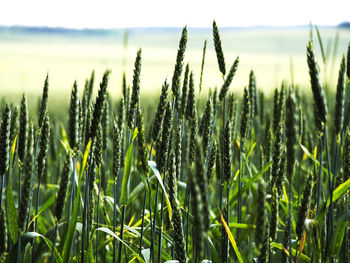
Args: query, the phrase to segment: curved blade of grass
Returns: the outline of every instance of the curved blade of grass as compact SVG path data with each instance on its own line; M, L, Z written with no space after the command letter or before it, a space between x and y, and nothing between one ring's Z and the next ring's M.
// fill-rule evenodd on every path
M77 187L77 194L75 198L74 205L73 213L72 213L70 221L69 219L69 224L67 233L66 238L65 240L62 254L63 262L69 262L70 253L72 245L72 243L76 228L78 211L79 211L80 195L80 187Z
M17 139L17 133L14 139L14 141L11 147L11 158L12 160L15 152L15 150L17 143L16 145Z
M350 213L349 209L346 213L337 220L337 227L332 239L330 247L330 253L331 257L336 257L339 253L343 243L344 234L347 224L348 226Z
M40 214L48 209L55 203L56 199L56 195L52 195L40 208L38 211L37 215L34 216L28 225L29 226L31 225Z
M315 158L315 156L311 154L307 148L301 144L300 145L304 153L314 162L319 166L320 165L319 161ZM328 170L324 167L322 167L322 170L325 174L326 172L327 178L328 176Z
M145 262L139 255L136 251L135 251L126 243L122 240L112 231L108 228L104 227L101 227L95 230L96 231L102 231L112 236L121 242L122 242L125 247L129 249L132 253L139 261L140 262Z
M257 227L253 224L248 224L242 223L230 222L229 225L231 228L247 229L254 229Z
M242 257L238 249L237 245L233 236L222 215L221 210L220 212L220 217L225 229L227 233L232 246L236 254L237 258L240 263L242 263L244 262Z
M123 179L122 184L121 195L120 200L121 206L127 206L129 198L129 191L128 187L129 183L131 169L132 163L133 143L134 140L137 135L138 131L137 128L136 128L133 133L132 139L127 150L126 156L125 159L125 166Z
M302 252L304 248L306 239L306 233L304 230L303 236L301 240L300 248L299 250L297 259L297 263L299 263L301 258Z
M77 222L77 217L79 209L80 197L80 193L81 189L79 184L77 184L77 193L74 202L74 207L73 212L69 221L68 229L66 237L64 243L64 245L62 253L63 262L69 262L70 253L72 245L73 238L75 233ZM86 165L91 145L91 139L90 139L86 147L84 152L82 165L81 167L79 179L78 181L80 182Z
M322 58L324 64L326 64L326 58L324 50L323 43L321 36L321 35L317 26L315 24L315 27L317 35L318 40L320 47Z
M39 237L43 239L47 245L50 250L50 254L53 248L52 242L49 239L42 235L36 232L27 232L23 234L23 238L32 238ZM54 248L54 255L56 262L61 263L67 261L63 261L61 256L57 250L58 249Z
M151 168L156 176L157 180L158 178L159 183L161 186L164 193L165 198L167 205L169 216L170 221L172 217L172 210L168 196L168 195L163 184L163 181L160 174L159 170L158 170L155 162L153 161L148 161L148 164Z
M246 157L246 159L250 159L249 158L253 151L256 145L256 142L254 142L249 151Z
M85 169L89 153L92 141L91 142L91 138L86 146L83 157L82 164L80 171L80 177L82 177L82 175Z
M262 170L257 173L243 186L241 190L241 194L242 194L247 190L263 175L269 168L272 164L272 162L269 162ZM238 192L236 192L230 200L230 205L235 201L238 199Z
M66 149L67 150L71 152L72 150L70 146L67 134L64 128L64 126L62 122L60 122L61 130L62 139L61 142Z
M280 250L282 250L287 254L285 255L290 256L288 251L287 251L283 245L284 244L279 243L271 242L270 246L272 247L270 248L276 248ZM311 259L307 256L305 254L301 254L300 257L300 259L304 262L311 262ZM292 255L295 256L296 254L296 250L292 248Z
M334 203L337 199L338 199L344 194L346 193L350 186L350 177L348 180L338 186L333 192L333 197L332 199ZM329 206L330 201L330 197L328 197L327 202L327 206Z

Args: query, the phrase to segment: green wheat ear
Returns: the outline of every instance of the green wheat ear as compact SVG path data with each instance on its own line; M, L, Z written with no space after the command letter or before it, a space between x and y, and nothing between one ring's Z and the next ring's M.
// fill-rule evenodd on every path
M250 105L249 100L249 96L247 88L244 88L243 101L242 109L241 122L240 137L241 135L241 145L240 145L242 153L244 150L244 144L247 134L247 126L249 119L249 111Z
M191 131L190 134L190 138L189 155L189 164L193 164L191 163L195 160L196 148L196 142L198 131L198 125L196 109L194 106L193 111L193 116L190 123L190 127Z
M125 100L123 96L122 96L119 102L118 109L118 114L116 122L117 125L119 130L122 131L123 131L124 123L124 118L125 104Z
M270 226L268 221L265 226L265 232L263 244L259 252L259 256L257 262L260 263L266 263L267 256L269 251L270 239L269 240L270 232L269 234Z
M278 191L278 195L281 196L283 191L283 186L285 181L286 173L286 153L285 149L283 149L280 156L280 160L278 172L276 184Z
M38 125L39 129L41 128L44 122L45 116L46 116L48 101L48 92L49 82L49 78L48 74L47 74L44 85L41 99L40 104L39 114L38 121Z
M270 238L273 240L277 239L276 238L277 230L278 226L279 208L279 202L278 191L276 187L274 185L271 192L270 208L271 206L270 223Z
M161 133L161 129L164 115L166 107L166 103L168 94L168 90L169 86L166 80L165 80L163 86L162 84L162 89L159 101L154 119L152 130L152 138L153 142L156 142L157 141L159 136Z
M93 156L95 163L97 167L97 168L101 168L102 162L103 157L102 156L103 147L102 132L102 127L101 123L99 123L97 132L96 136L96 140L93 149Z
M104 104L103 113L101 121L102 131L102 141L103 139L102 148L103 152L105 152L107 148L108 139L110 131L110 102L107 100L105 100Z
M249 87L248 85L249 95L250 109L251 117L253 117L256 115L258 115L257 96L256 83L256 78L253 70L251 70L249 76Z
M195 99L194 82L194 78L192 70L190 73L189 85L189 89L187 101L186 110L186 119L189 120L193 119L195 115L194 113L195 103Z
M272 175L271 184L271 188L277 185L278 188L277 182L279 181L280 167L281 167L280 162L281 164L282 148L281 144L282 142L282 125L279 125L276 134L274 144L273 154L272 159L273 163L272 164L271 177Z
M43 123L41 136L40 136L38 160L38 170L37 168L39 181L43 178L45 170L45 168L47 164L48 150L49 146L50 130L49 118L48 115L46 115Z
M28 213L28 201L31 194L32 169L34 157L33 159L33 152L34 134L32 121L30 124L27 142L27 145L25 150L26 152L23 167L24 178L22 188L22 195L20 203L20 206L18 210L18 221L19 229L24 231L24 227L27 219Z
M263 151L265 163L267 163L270 161L271 157L271 153L272 135L270 118L268 117L267 116L266 121L264 135L264 146Z
M217 150L217 144L216 140L214 140L212 146L211 153L210 151L210 156L208 161L207 174L208 184L210 184L211 180L212 180L214 167L216 162Z
M225 127L223 133L223 171L224 177L228 185L230 185L229 184L231 177L231 123L229 119L226 122Z
M10 130L11 112L10 105L6 104L2 114L2 120L0 134L0 172L1 180L9 168L10 142ZM2 194L1 197L2 199Z
M69 143L72 150L75 151L78 149L79 135L79 100L78 93L77 82L75 81L72 88L70 105L69 112L69 124L68 131Z
M259 90L259 109L260 119L260 123L264 123L265 117L264 119L265 110L264 105L265 107L265 100L263 91Z
M166 106L166 107L163 124L161 140L160 147L157 153L157 165L158 169L162 172L165 166L166 158L168 150L168 145L171 132L172 122L172 110L169 101Z
M256 206L256 219L255 240L255 244L258 249L259 249L263 246L265 234L264 232L265 230L265 189L263 180L260 179L258 183L257 201Z
M301 240L305 227L305 222L307 215L309 205L312 191L313 176L311 172L308 176L305 187L304 188L303 196L299 210L297 222L296 227L296 233L299 241L300 240Z
M291 228L292 220L291 216L288 215L287 219L285 220L287 221L284 232L283 237L283 245L286 249L288 252L290 248L289 243L289 238L291 234ZM286 253L282 253L282 263L284 263L288 262L288 258Z
M350 179L350 131L348 128L345 133L345 139L343 151L343 163L344 179L344 183L349 177Z
M10 134L10 145L12 145L17 134L18 130L18 109L16 105L11 105L11 117Z
M178 52L177 53L176 62L172 79L171 89L176 102L175 101L177 111L179 112L180 108L179 93L180 82L183 66L184 55L185 53L187 42L187 27L185 26L182 31L181 39L180 39Z
M218 96L218 90L217 86L215 86L212 96L213 104L213 108L216 108Z
M176 173L175 154L173 150L171 150L171 152L169 156L169 165L168 174L169 178L167 182L168 182L169 190L169 199L172 209L176 209L178 205L177 194L177 181L176 177L177 177Z
M321 131L323 130L323 126L326 125L327 121L327 107L325 98L324 94L319 77L319 71L318 66L316 62L313 50L313 46L311 41L308 42L307 51L307 63L308 63L310 79L312 91L314 99L314 103L315 119L317 128Z
M280 88L279 99L278 106L280 117L280 122L284 121L284 114L286 91L286 82L284 81L283 80Z
M144 121L143 114L140 108L139 108L137 113L137 117L136 121L138 130L138 136L137 134L138 141L138 145L137 143L140 158L142 170L146 174L148 170L148 155L146 145L145 134Z
M18 147L18 156L20 161L24 163L27 144L28 136L28 111L27 100L25 94L23 94L22 97L20 111L20 124L19 128Z
M106 70L103 76L102 82L100 83L100 87L99 89L97 98L94 107L93 113L92 115L91 126L89 130L89 134L88 138L94 139L96 137L99 123L101 122L103 108L109 80L110 71Z
M187 95L188 82L189 76L189 64L187 64L186 67L184 77L182 90L181 105L181 117L183 117L185 113L186 109Z
M202 119L201 124L199 127L198 133L202 136L203 140L203 154L204 152L206 157L207 155L207 154L209 143L210 136L211 126L213 115L213 108L211 98L210 100L210 96L207 101L206 105Z
M182 155L182 146L181 139L182 141L181 133L182 129L181 125L177 125L177 127L175 135L173 142L173 146L175 154L175 158L176 174L176 179L179 179L179 177L181 174Z
M341 62L339 71L337 87L336 95L335 112L334 119L335 135L339 135L342 129L343 120L344 112L344 101L345 81L345 58L343 55Z
M117 181L117 178L119 174L120 170L120 166L121 162L120 163L121 155L121 134L118 126L115 122L114 126L113 135L113 168L112 170L114 183L118 182Z
M81 111L80 130L80 134L81 138L80 139L82 143L83 137L84 139L86 135L85 132L86 130L87 114L89 106L88 97L88 92L89 80L87 79L86 78L84 88L81 101L80 103Z
M174 151L171 151L169 159L169 170L168 174L169 198L173 211L172 223L173 229L173 233L174 247L175 257L179 262L183 263L187 262L187 258L184 239L183 228L180 208L179 203L177 199L177 179L178 175L176 174L175 163L175 156Z
M286 141L287 163L287 176L289 183L293 183L291 181L294 171L295 156L295 152L294 147L297 142L296 125L296 110L297 112L294 93L292 89L290 89L289 94L286 101L286 123L285 121L286 127Z
M237 104L235 100L235 95L232 93L230 93L228 97L228 117L232 122L233 127L234 125L234 116Z
M210 206L209 201L207 197L208 187L208 179L204 172L203 157L202 148L200 144L200 139L199 141L197 137L196 146L196 153L195 166L195 170L197 178L197 183L199 187L201 196L201 201L203 205L202 211L203 213L202 219L203 221L203 229L204 233L207 233L209 229L210 225L209 212L210 211L209 206Z
M71 169L71 158L69 153L67 153L65 159L65 161L61 177L60 185L57 197L56 204L55 214L57 221L58 222L59 222L62 216L63 212L63 210L66 198L66 194L68 183L69 173L70 175Z
M237 70L239 62L239 57L237 57L233 63L228 74L225 79L224 83L221 88L219 95L219 98L221 102L225 97L228 91L234 76Z
M213 24L213 35L214 45L216 53L219 69L223 76L227 75L226 74L226 69L224 55L223 53L221 41L219 31L216 23L214 19Z
M140 85L141 64L141 60L142 50L138 49L135 61L134 67L134 71L132 89L132 94L130 100L128 114L128 127L131 131L132 130L134 122L136 109L139 103Z
M277 88L275 88L274 95L273 113L273 134L276 134L278 127L280 123L281 114L279 104L279 92Z

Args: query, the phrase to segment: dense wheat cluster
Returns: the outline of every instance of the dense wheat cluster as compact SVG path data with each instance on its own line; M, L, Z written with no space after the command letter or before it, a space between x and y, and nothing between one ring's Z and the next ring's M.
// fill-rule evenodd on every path
M0 262L171 262L270 262L350 262L349 198L350 176L350 44L339 64L338 82L330 83L320 77L320 68L313 48L318 43L311 38L305 49L310 78L309 93L284 81L271 98L259 89L259 81L252 70L247 78L247 87L241 87L241 92L232 93L230 89L239 66L239 58L225 57L218 25L213 21L213 50L207 50L207 41L204 42L200 76L195 76L191 67L186 61L187 27L182 30L171 84L165 79L156 105L142 98L142 49L137 50L133 73L124 72L120 98L111 98L108 83L112 73L107 69L96 89L94 71L82 87L74 82L66 118L58 117L50 106L50 78L46 75L42 95L37 112L28 112L28 103L25 93L18 105L10 104L4 98L1 105L0 150L1 199L0 206ZM205 76L205 54L215 51L222 82L212 89L202 89L202 80ZM133 74L132 81L126 77ZM92 96L95 88L96 99Z

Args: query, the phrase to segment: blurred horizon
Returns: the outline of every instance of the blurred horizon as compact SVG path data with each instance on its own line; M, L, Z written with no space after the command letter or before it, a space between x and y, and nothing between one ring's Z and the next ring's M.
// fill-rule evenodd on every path
M17 101L23 91L29 96L40 96L46 73L50 75L50 94L56 101L69 99L71 88L75 79L81 91L87 78L93 69L96 73L96 88L106 68L112 70L109 90L112 96L119 96L123 72L126 72L128 84L132 82L134 61L137 49L142 47L141 94L158 94L164 81L172 78L181 31L185 25L188 29L188 40L184 64L188 63L194 74L197 93L198 88L204 40L208 40L203 80L203 95L207 90L222 86L222 77L219 71L212 39L212 25L214 18L220 31L227 69L231 66L236 57L240 56L240 66L229 90L239 92L248 84L249 72L254 69L257 80L257 87L269 93L284 80L304 87L310 84L306 60L306 45L309 38L310 25L318 25L321 34L327 62L323 62L318 42L315 46L316 55L321 69L322 80L334 86L341 56L345 52L350 38L349 21L350 0L308 0L283 1L277 0L255 0L243 1L219 0L215 1L183 0L174 1L164 0L140 0L126 1L104 0L50 0L2 0L0 11L0 96L14 97ZM318 40L314 31L314 42Z
M171 80L180 36L182 28L139 28L117 29L90 29L80 30L74 29L27 27L0 27L0 96L8 96L19 97L23 91L32 97L40 94L45 76L49 72L50 80L50 94L56 99L68 100L73 82L77 80L79 89L82 90L86 79L90 76L92 70L96 71L95 86L97 87L103 73L107 68L112 70L109 92L114 96L120 96L122 75L125 70L128 83L132 81L134 59L138 48L142 48L141 94L158 94L165 79ZM309 38L309 26L281 28L275 27L224 28L219 26L227 69L229 68L236 57L240 56L240 64L230 90L238 93L247 85L250 69L255 71L258 89L262 89L268 93L281 84L282 80L304 87L310 84L306 61L306 45ZM194 28L188 27L188 45L185 55L185 63L189 64L194 73L196 89L198 93L198 87L204 40L208 40L203 80L203 95L210 88L220 87L222 82L212 41L212 28ZM338 71L341 55L345 53L350 37L350 30L345 27L328 27L320 26L319 29L327 58L327 68L323 64L316 33L313 33L316 55L321 71L322 80L329 81L332 88L336 85L336 75Z
M177 29L181 29L185 26L192 29L197 30L205 30L209 29L212 30L212 24L204 26L190 26L186 24L175 26L165 26L157 25L151 26L145 25L147 26L138 25L140 26L106 27L80 27L48 25L37 25L15 24L4 24L0 23L0 28L3 29L7 28L10 29L33 29L38 31L42 30L63 31L77 31L75 32L84 31L109 31L129 29L133 30L134 29L152 29L163 29L168 30ZM350 28L350 19L347 19L335 24L315 24L310 21L304 24L286 25L272 25L268 24L250 25L242 26L244 25L239 25L219 26L220 30L225 29L260 29L280 29L308 28L309 30L310 26L316 26L319 28Z

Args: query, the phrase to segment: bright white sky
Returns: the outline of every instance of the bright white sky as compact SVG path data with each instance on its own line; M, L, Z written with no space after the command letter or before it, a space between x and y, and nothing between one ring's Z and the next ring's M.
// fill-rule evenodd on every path
M162 26L175 27L181 27L187 24L190 27L211 27L213 18L220 27L231 26L255 26L259 25L282 26L307 25L310 21L314 24L321 25L334 25L350 19L350 0L230 0L122 0L0 0L0 25L17 25L80 28L108 28Z

